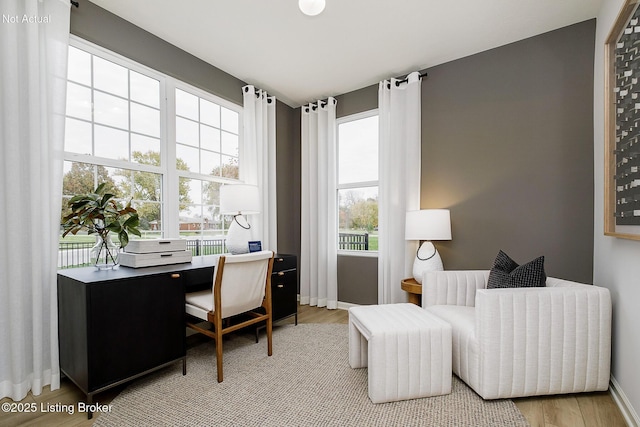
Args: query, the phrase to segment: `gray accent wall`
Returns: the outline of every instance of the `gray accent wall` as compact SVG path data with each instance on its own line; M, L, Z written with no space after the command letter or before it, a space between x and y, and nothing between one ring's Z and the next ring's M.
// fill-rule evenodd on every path
M593 82L595 19L567 27L427 69L428 75L422 82L422 143L421 208L447 208L451 210L453 240L436 243L446 269L489 269L498 251L502 249L521 264L541 255L545 255L545 268L548 275L589 283L593 280L593 207L594 203L593 162ZM356 257L346 262L339 256L338 271L338 299L343 302L377 299L377 278L368 276L359 280L346 270L370 264L370 259ZM336 97L338 117L377 108L377 84Z
M429 69L422 88L422 159L421 204L423 208L451 208L453 240L438 244L446 269L487 269L501 248L519 264L544 254L546 273L551 276L591 283L593 267L593 149L593 66L595 35L595 20L591 20Z
M301 178L300 109L295 110L278 101L276 113L277 167L277 182L278 212L277 216L278 238L278 249L280 253L293 254L300 256L301 190Z
M378 258L347 255L340 255L337 260L338 280L338 301L356 304L369 305L378 303L377 297L378 277Z

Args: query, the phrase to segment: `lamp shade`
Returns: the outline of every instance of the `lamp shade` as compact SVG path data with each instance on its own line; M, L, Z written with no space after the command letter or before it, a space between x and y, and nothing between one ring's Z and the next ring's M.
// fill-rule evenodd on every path
M447 209L425 209L427 210L409 211L406 213L405 234L405 240L452 240L450 217L450 211Z
M309 16L314 16L320 14L324 10L325 6L325 0L299 0L298 2L300 10L305 14Z
M256 214L260 212L260 200L258 187L254 185L242 184L233 184L229 185L224 185L220 187L220 214L231 214L235 215L240 214Z

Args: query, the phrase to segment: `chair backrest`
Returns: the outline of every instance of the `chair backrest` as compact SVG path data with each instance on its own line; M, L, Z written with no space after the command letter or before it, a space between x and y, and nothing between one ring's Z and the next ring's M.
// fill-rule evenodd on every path
M247 254L220 256L216 270L216 275L213 287L214 311L220 310L222 318L233 316L262 306L265 295L266 287L270 282L273 255L273 251L261 251ZM219 293L220 297L220 308L218 308L216 297Z

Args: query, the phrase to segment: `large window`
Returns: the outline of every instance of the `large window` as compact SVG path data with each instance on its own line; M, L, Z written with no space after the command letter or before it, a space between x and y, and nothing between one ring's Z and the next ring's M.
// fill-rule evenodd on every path
M63 216L67 210L66 201L75 194L89 192L104 181L123 204L131 200L140 217L140 228L144 238L183 236L191 240L198 240L197 247L202 247L202 239L216 240L216 245L220 248L228 223L219 213L219 188L223 183L237 182L241 165L241 106L226 101L82 40L72 37L69 50L63 195ZM64 243L92 243L93 236L68 236Z
M378 121L377 110L366 113L345 117L338 120L338 186L337 191L339 215L339 250L350 251L377 251L378 247Z

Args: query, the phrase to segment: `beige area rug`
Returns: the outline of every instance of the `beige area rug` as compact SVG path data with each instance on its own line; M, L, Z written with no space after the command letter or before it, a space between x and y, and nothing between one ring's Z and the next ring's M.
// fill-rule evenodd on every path
M328 324L301 324L274 327L274 350L271 358L266 355L266 336L262 335L259 344L255 343L253 335L232 335L224 344L224 382L216 382L214 343L208 342L188 350L187 375L182 376L181 362L136 381L112 401L111 412L101 414L96 421L95 426L287 426L456 426L528 426L527 422L511 400L484 401L454 375L452 393L448 395L382 404L373 404L367 396L367 369L350 369L348 362L348 325Z

